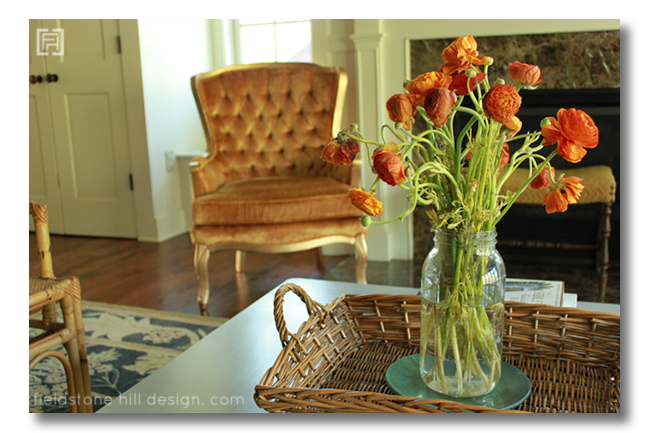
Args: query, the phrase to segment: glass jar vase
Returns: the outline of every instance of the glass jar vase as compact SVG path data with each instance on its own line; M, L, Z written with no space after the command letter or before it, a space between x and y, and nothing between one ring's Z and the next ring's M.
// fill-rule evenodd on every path
M460 232L444 230L435 230L434 247L424 262L421 283L421 329L420 372L422 378L428 387L439 393L454 397L471 397L487 394L495 388L500 378L504 318L505 268L503 260L496 249L496 230L477 232Z

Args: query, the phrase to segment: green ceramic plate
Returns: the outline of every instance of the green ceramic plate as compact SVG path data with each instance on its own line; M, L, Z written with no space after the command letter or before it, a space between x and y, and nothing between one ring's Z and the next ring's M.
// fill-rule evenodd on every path
M529 379L518 369L508 363L502 362L501 378L494 390L483 396L464 398L454 398L438 393L427 387L420 375L419 368L419 353L395 361L387 370L386 375L387 384L398 395L430 399L441 399L469 405L474 405L499 409L511 409L516 407L526 400L531 392L531 385Z

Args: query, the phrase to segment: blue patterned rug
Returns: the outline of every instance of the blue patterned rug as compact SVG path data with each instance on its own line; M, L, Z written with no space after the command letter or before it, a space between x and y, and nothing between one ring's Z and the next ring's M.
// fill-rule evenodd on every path
M86 335L86 341L94 409L95 411L157 370L219 326L228 320L224 318L214 318L86 301L82 301L82 311ZM30 392L30 413L70 412L67 403L67 383L62 365L56 358L48 357L34 367L29 376ZM39 330L30 328L30 338L39 334Z

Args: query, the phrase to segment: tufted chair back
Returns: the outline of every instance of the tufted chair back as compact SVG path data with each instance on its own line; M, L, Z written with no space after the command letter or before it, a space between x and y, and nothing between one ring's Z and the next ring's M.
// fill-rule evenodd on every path
M306 63L270 63L231 66L193 76L191 83L206 135L208 156L196 158L192 165L194 197L198 197L212 191L225 182L256 177L287 176L326 176L346 184L350 183L351 167L328 164L320 159L322 149L339 130L343 101L347 83L347 74L340 68L326 68Z

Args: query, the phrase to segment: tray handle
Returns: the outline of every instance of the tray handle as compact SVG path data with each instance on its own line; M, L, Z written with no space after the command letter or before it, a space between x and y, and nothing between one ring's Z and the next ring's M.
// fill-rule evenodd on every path
M298 285L292 283L288 283L283 285L276 291L274 299L274 316L276 325L280 338L283 347L287 345L289 336L296 338L294 334L288 332L283 312L284 295L291 290L295 294L305 303L307 312L310 316L314 313L318 313L322 319L325 315L325 308L317 302L312 300L303 288Z

